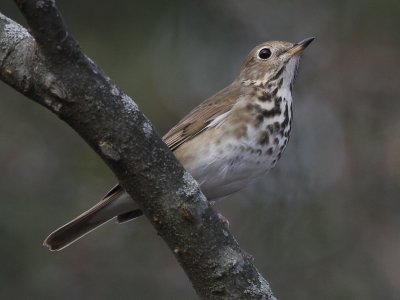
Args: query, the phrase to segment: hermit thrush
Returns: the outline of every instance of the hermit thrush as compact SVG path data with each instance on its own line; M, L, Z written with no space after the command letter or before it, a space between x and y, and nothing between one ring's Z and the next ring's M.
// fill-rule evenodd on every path
M231 84L203 102L185 117L162 138L182 164L197 181L208 200L216 200L240 190L275 166L288 141L291 128L292 114L292 89L301 54L315 38L309 38L297 43L275 41L263 43L252 50L244 62L238 77ZM52 250L59 250L67 246L92 230L116 216L119 223L141 216L142 212L121 186L117 185L104 196L99 203L70 222L50 234L43 243Z

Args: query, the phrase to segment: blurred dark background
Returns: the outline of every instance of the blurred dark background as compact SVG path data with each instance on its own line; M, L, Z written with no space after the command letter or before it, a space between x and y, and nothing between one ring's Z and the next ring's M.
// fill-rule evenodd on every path
M70 29L86 53L108 73L138 104L162 135L193 107L232 81L237 74L245 56L257 43L275 39L297 41L310 36L318 37L304 55L295 89L294 126L290 143L278 166L257 184L217 205L217 209L230 220L230 227L243 248L254 256L256 265L269 281L278 299L400 299L400 43L400 2L395 0L267 1L256 0L184 1L59 1L57 2ZM166 246L145 218L119 226L110 223L60 253L51 253L40 244L48 233L95 203L115 181L113 174L76 133L49 112L0 82L0 193L0 299L197 299L190 283ZM21 23L25 23L12 1L2 1L0 11Z

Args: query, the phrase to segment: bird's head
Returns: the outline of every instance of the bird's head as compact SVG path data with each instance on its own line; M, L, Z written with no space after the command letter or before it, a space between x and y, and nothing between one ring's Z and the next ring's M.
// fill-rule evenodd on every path
M293 43L281 41L272 41L261 44L254 48L249 54L243 64L238 79L242 82L246 84L264 85L270 81L282 78L285 83L289 85L293 83L298 65L299 59L305 49L314 39L314 36L297 43Z

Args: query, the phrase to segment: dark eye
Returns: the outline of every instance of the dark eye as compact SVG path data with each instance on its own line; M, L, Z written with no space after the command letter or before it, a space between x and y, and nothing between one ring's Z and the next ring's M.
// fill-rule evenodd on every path
M259 52L258 54L259 58L263 59L267 59L271 56L271 52L269 48L262 48Z

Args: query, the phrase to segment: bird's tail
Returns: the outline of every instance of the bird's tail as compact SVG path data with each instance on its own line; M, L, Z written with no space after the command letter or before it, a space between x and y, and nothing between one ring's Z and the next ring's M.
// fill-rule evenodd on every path
M118 222L126 221L142 215L141 211L133 200L128 195L128 194L120 188L111 191L97 204L71 221L51 233L45 240L43 244L48 247L51 251L58 251L68 246L93 230L107 222L115 217L118 217Z

